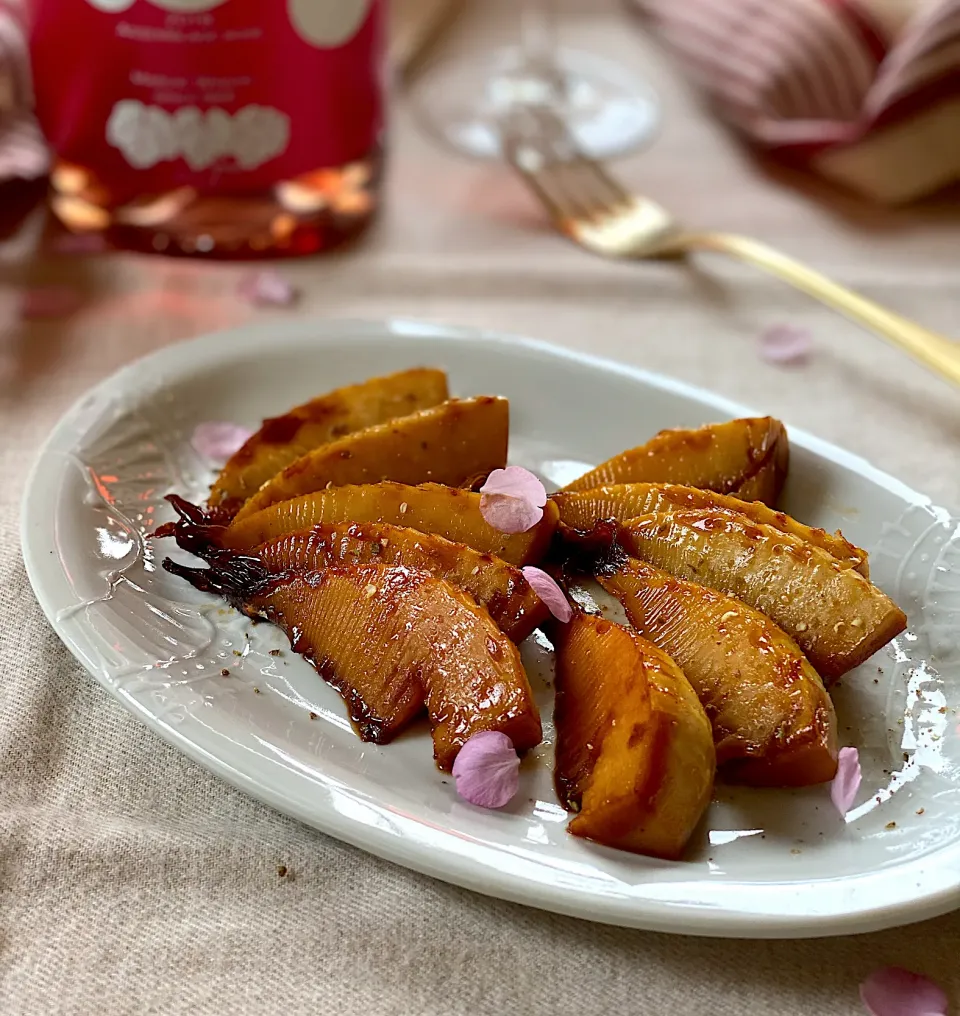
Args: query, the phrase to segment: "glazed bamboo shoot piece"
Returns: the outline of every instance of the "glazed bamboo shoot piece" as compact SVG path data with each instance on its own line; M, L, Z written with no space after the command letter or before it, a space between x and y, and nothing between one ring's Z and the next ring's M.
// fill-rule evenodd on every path
M270 479L245 503L235 517L238 522L271 505L330 487L390 480L410 484L431 482L456 486L506 465L509 426L509 402L503 398L480 397L447 402L349 435L310 451Z
M555 781L560 800L575 813L567 828L572 833L612 847L669 859L678 859L710 802L715 770L715 754L710 724L697 698L679 667L656 647L618 624L579 612L567 625L556 623L549 629L557 651L555 721L557 733Z
M774 506L786 477L789 453L787 434L782 422L770 417L740 419L693 429L673 429L661 431L644 445L622 452L570 483L564 490L587 490L606 485L640 482L671 483L713 490L749 501L758 500Z
M712 724L718 762L726 779L748 784L770 786L799 786L833 780L837 766L837 726L834 708L820 678L793 640L762 614L731 597L675 577L641 561L621 556L600 570L599 583L622 602L633 628L676 661L691 683Z
M469 594L478 604L486 608L499 628L517 644L525 638L548 616L548 610L518 569L500 559L438 536L383 523L335 523L319 525L310 530L285 535L264 544L252 552L270 572L280 575L311 575L327 568L372 563L426 571ZM195 552L212 560L223 552L201 547ZM180 546L187 550L193 550L190 539L180 539Z
M793 638L822 677L829 682L862 663L906 628L906 616L889 598L854 569L844 567L823 550L788 533L723 512L703 510L678 510L631 519L621 527L619 540L626 551L681 578L690 580L735 597L764 613Z
M435 758L439 767L449 771L460 748L473 733L493 729L509 736L519 752L541 742L540 717L514 643L496 627L488 612L465 593L426 572L375 564L327 568L309 575L279 578L263 569L258 583L250 559L236 554L232 563L224 557L207 569L191 569L165 559L164 567L204 590L226 594L234 603L279 625L289 637L294 651L303 655L342 696L361 739L385 745L426 709L431 724Z
M490 553L514 565L535 564L545 555L557 525L557 508L548 500L543 518L534 528L524 533L508 535L490 526L480 514L480 494L462 489L434 484L414 486L389 482L379 484L333 487L277 504L217 531L217 539L224 546L236 549L251 549L278 536L311 528L318 524L384 522L442 536L454 542L463 543L483 553Z
M449 398L445 372L436 369L416 368L341 388L296 407L281 416L264 420L262 425L227 462L211 489L209 504L230 516L272 476L312 449L356 431L439 404Z
M648 514L681 509L701 509L731 512L797 537L827 552L844 567L851 567L868 577L867 553L845 540L841 533L831 534L820 528L809 527L759 501L750 502L712 491L674 484L640 483L622 483L588 490L554 494L552 498L558 506L561 523L577 530L592 530L596 522L608 519L624 521Z

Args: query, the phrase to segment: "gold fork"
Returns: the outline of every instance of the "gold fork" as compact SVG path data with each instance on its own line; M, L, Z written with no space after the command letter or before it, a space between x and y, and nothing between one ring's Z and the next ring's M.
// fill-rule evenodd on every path
M547 106L516 107L501 123L503 153L543 202L557 228L587 250L606 257L625 259L657 258L681 255L700 250L727 254L771 273L882 337L952 383L960 385L960 344L925 328L836 283L816 271L758 241L735 234L685 231L665 209L648 198L627 192L601 165L582 154L562 119Z

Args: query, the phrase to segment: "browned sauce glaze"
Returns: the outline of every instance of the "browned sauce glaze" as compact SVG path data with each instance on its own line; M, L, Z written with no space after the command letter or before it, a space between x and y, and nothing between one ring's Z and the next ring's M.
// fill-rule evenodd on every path
M283 444L291 441L306 421L305 417L292 414L286 414L281 416L265 419L261 425L260 436L264 442L274 444Z

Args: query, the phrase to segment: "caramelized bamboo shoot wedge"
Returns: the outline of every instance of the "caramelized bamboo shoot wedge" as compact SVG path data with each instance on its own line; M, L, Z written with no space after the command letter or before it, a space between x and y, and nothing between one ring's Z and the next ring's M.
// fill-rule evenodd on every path
M514 565L535 564L544 556L554 533L557 521L557 507L548 501L541 522L525 533L507 535L490 526L480 514L480 495L463 489L431 484L413 486L389 482L377 484L334 487L276 504L243 520L235 520L226 530L218 530L217 538L224 546L236 549L250 549L284 534L311 528L320 523L365 522L384 522L442 536L454 542L463 543L483 553L490 553Z
M280 417L264 420L262 425L227 462L211 489L209 504L231 515L271 477L311 449L361 429L438 404L448 399L447 379L443 370L416 368L341 388L296 407Z
M794 639L823 678L829 682L861 664L906 627L906 616L886 595L853 569L845 568L824 551L790 534L727 513L703 510L678 510L630 520L622 526L619 539L626 551L681 578L688 579L730 595L762 611Z
M625 451L603 463L568 485L565 490L587 490L606 485L634 482L675 483L734 495L747 501L758 500L774 506L787 474L789 448L786 430L781 422L771 417L739 419L694 429L673 429L661 431L644 445Z
M679 667L656 647L618 624L580 612L567 624L553 624L550 630L557 652L555 721L557 733L555 781L559 797L566 807L577 812L568 825L569 832L613 847L670 859L678 858L710 802L716 762L710 724L701 705Z
M720 510L742 515L753 521L793 535L827 552L845 567L851 567L868 577L867 553L845 540L841 533L831 534L822 529L806 526L785 513L773 510L760 501L744 501L732 496L676 484L638 483L623 483L587 490L556 493L552 497L559 509L561 523L578 530L592 530L596 522L608 519L622 521L653 513L682 509Z
M597 577L602 586L622 602L630 621L639 634L668 654L683 669L712 723L718 764L726 778L752 785L799 786L832 780L836 773L838 748L835 711L821 679L792 639L761 613L721 593L675 577L642 561L622 556L613 558Z
M310 575L279 579L263 570L258 584L249 558L235 554L233 563L224 556L208 569L191 569L165 559L164 567L202 589L226 594L233 602L278 624L291 639L292 649L308 658L320 675L342 695L362 739L382 744L389 742L426 708L432 728L435 758L439 767L449 771L460 748L473 733L497 730L509 736L519 752L539 744L542 735L539 714L516 646L496 626L488 613L463 592L425 572L373 564L330 568Z
M410 484L431 482L456 486L506 464L509 424L509 404L507 399L486 396L470 399L454 400L351 434L306 453L265 483L244 505L236 515L238 521L274 504L328 487L390 480Z
M495 623L515 643L522 641L547 617L549 611L517 568L494 556L438 536L384 523L327 523L303 532L284 535L259 547L255 554L271 572L279 574L306 574L318 572L327 567L374 563L426 571L467 593L488 610Z

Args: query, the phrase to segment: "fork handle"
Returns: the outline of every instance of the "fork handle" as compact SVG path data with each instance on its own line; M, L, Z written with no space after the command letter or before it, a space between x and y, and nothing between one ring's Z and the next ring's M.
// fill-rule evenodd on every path
M935 332L929 330L836 283L820 273L760 242L739 235L720 233L691 233L679 236L677 245L685 250L702 250L725 253L764 270L801 290L902 349L930 369L960 386L960 345Z

